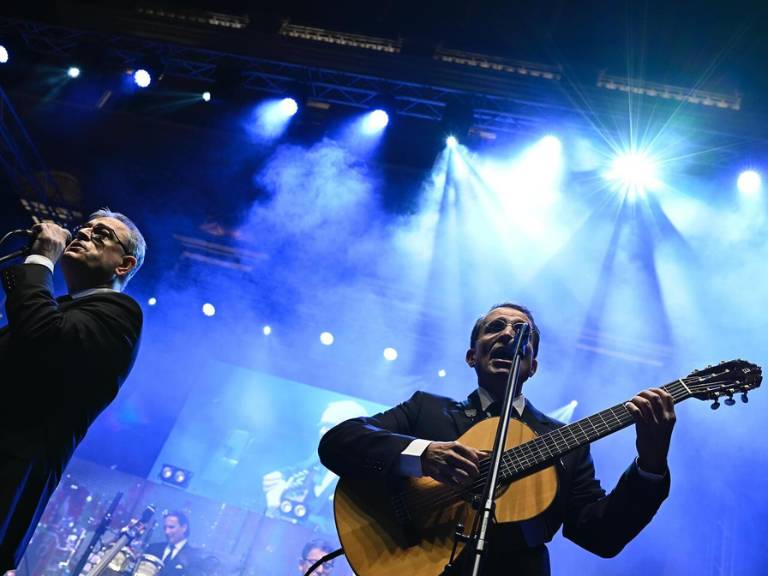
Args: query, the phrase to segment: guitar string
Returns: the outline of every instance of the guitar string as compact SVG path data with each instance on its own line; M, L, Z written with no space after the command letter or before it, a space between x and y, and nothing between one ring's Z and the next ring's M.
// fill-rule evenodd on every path
M500 469L500 480L503 482L531 467L543 464L547 461L600 438L605 433L616 431L632 423L633 419L623 403L569 425L557 428L552 431L504 452ZM432 490L430 494L402 503L409 511L418 512L430 509L441 504L452 502L477 492L484 485L490 466L490 458L480 462L481 472L471 486L458 489L448 485L441 485ZM672 395L675 403L693 395L686 390L683 383L690 384L689 388L697 390L701 387L715 387L731 381L707 381L706 385L697 385L693 382L703 379L701 374L678 380L662 387ZM619 425L615 428L602 417L606 413L610 413ZM584 423L589 424L595 433L591 436L583 427ZM563 430L570 432L572 437L570 442L563 434ZM560 434L562 447L555 438L556 432ZM582 437L575 433L576 425L580 428ZM603 424L591 422L599 416ZM613 412L620 409L620 417ZM554 445L554 453L547 443ZM543 448L547 449L549 456L543 452ZM516 451L521 455L515 456Z
M501 482L505 481L511 475L544 462L556 454L560 455L565 453L566 449L574 449L581 445L596 439L604 432L612 430L611 426L606 423L602 413L598 413L604 424L599 428L590 421L594 416L560 428L506 451L503 455L500 470ZM416 512L436 506L476 492L483 486L490 467L490 459L485 459L480 463L481 471L474 483L468 487L459 489L446 485L439 486L433 490L434 494L414 500L409 508ZM632 418L628 410L621 404L601 412L610 412L621 426L631 423ZM588 422L597 433L593 438L584 428L582 422ZM572 433L572 447L562 432L563 427ZM558 431L566 447L560 446L554 437ZM555 453L547 446L547 442L550 438L554 440ZM618 408L623 408L622 418L618 417L613 411ZM581 438L574 431L577 425L581 430ZM548 456L543 451L542 446L547 448ZM521 453L517 458L513 457L515 452Z

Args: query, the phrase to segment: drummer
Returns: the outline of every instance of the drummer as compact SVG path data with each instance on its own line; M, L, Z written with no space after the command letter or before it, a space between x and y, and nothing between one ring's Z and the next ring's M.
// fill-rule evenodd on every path
M144 551L144 557L152 556L162 561L163 565L157 576L193 576L195 573L194 566L200 559L200 554L198 550L188 544L190 529L189 519L185 513L174 510L166 513L163 520L163 528L166 541L150 544Z

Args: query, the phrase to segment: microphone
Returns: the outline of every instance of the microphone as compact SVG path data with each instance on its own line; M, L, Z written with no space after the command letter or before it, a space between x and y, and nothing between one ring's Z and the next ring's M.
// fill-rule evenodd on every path
M519 346L520 355L523 357L527 355L528 351L528 346L530 338L531 332L530 324L526 322L519 322L512 325L516 335L505 345L505 354L510 358L514 358L515 353L518 349L518 340L521 339Z

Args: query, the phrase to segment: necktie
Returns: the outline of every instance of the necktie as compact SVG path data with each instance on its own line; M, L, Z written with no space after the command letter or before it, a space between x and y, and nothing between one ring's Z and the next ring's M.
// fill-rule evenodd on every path
M166 547L166 548L164 556L162 560L165 562L172 560L174 551L175 551L175 545L170 545Z

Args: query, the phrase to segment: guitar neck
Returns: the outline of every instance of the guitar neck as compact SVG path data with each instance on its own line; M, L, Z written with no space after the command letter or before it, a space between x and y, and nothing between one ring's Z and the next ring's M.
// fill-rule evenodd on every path
M501 474L501 481L510 481L547 466L563 455L579 447L609 435L632 424L634 420L624 402L573 423L554 430L504 452L502 459ZM685 400L691 396L690 390L681 379L661 387L671 395L675 403Z

